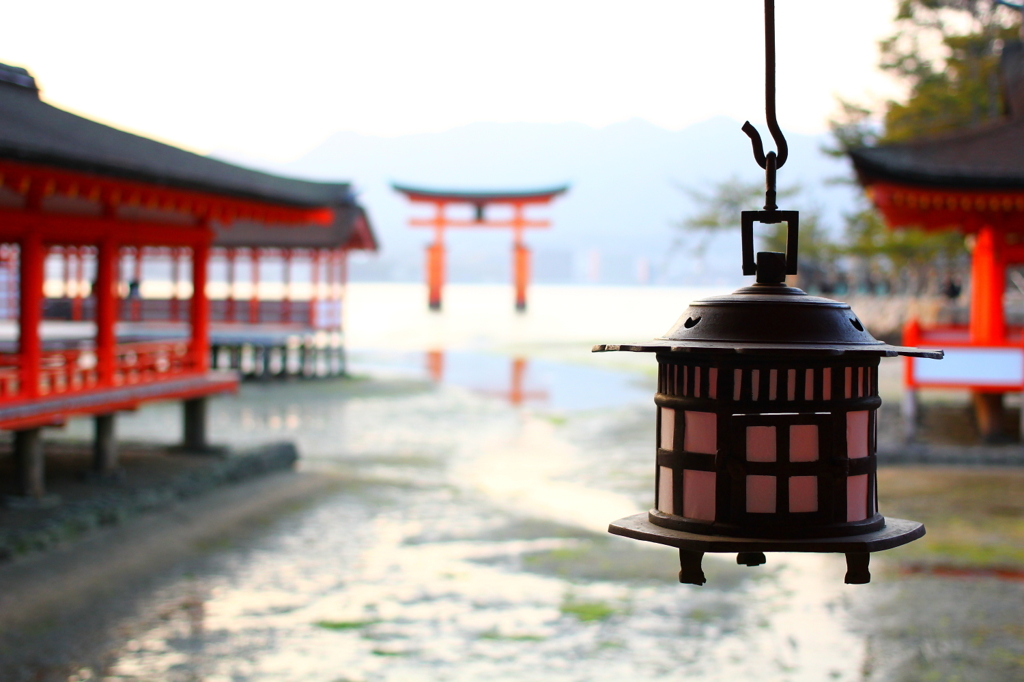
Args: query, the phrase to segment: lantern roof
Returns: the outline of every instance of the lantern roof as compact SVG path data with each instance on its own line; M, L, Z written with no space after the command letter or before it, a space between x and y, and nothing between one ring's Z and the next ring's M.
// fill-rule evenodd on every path
M757 284L724 295L694 301L663 336L649 342L626 344L600 344L593 347L593 351L758 353L811 353L815 355L865 354L889 357L900 355L937 359L943 358L943 351L893 346L876 339L869 333L847 303L810 295L799 289L779 284Z

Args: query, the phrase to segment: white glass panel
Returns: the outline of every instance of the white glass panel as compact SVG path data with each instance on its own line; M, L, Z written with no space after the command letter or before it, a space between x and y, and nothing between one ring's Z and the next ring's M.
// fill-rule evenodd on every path
M747 426L746 431L746 460L754 462L773 462L777 461L776 442L776 426Z
M847 520L851 522L863 520L867 518L868 484L868 475L862 474L863 475L852 476L847 479Z
M708 454L717 454L717 415L714 413L685 411L685 420L684 449L690 452Z
M849 458L853 459L867 457L869 453L868 443L869 441L868 418L869 414L866 410L847 413L847 453Z
M716 472L690 470L683 470L683 516L692 519L706 521L715 521L716 493Z
M751 513L776 513L776 476L748 475L746 479L746 512Z
M795 513L806 513L818 511L818 489L817 476L794 476L789 479L789 511Z
M669 514L674 514L674 502L673 498L674 494L674 490L673 469L662 466L659 469L659 482L657 507L659 511Z
M662 407L661 410L661 430L660 447L667 450L672 450L674 446L675 418L675 409Z
M790 449L789 458L791 462L806 462L819 460L819 442L818 425L790 425Z

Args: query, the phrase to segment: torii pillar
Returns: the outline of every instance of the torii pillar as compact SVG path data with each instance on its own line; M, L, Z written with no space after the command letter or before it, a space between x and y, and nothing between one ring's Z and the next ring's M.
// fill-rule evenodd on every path
M517 311L525 311L527 306L527 292L530 275L530 252L524 241L524 229L548 228L551 221L526 218L526 207L533 205L548 205L554 198L568 191L568 186L528 191L450 191L416 188L394 184L393 188L407 197L412 203L429 204L434 208L433 217L411 217L409 226L433 228L435 240L426 247L426 274L429 308L436 311L441 309L446 266L446 251L444 241L445 228L496 228L511 229L513 234L513 261L512 265L515 302ZM448 214L449 205L472 206L473 214L472 219L454 218ZM487 210L494 205L511 210L511 217L502 219L487 218Z

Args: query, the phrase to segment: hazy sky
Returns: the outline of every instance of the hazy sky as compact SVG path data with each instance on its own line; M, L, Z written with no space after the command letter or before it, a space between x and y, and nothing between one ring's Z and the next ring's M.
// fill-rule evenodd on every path
M580 122L598 127L637 116L673 130L718 114L757 121L763 116L762 0L475 0L234 2L222 0L32 1L4 5L0 61L27 67L38 78L46 101L108 123L200 151L222 150L279 160L295 158L338 130L388 136L441 130L476 121ZM876 70L877 40L891 31L894 0L777 0L779 55L779 119L785 128L803 132L820 132L835 107L835 94L871 101L895 92L893 84Z

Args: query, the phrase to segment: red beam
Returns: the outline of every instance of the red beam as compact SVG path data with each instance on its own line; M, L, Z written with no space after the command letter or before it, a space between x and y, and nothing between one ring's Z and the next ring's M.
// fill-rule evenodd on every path
M455 219L445 218L442 225L447 228L500 228L504 229L533 228L548 228L552 224L547 220L530 220L524 219L518 222L514 219L501 221L493 220L478 221L462 219ZM437 227L437 218L411 218L409 224L413 227Z
M55 194L81 198L110 206L138 206L187 214L197 221L212 220L228 223L241 218L266 222L304 224L331 224L335 211L326 207L297 207L250 199L245 199L198 191L187 190L60 169L47 166L4 160L0 160L0 183L21 194L32 191L44 198Z
M121 220L113 218L22 211L0 208L0 241L19 241L30 232L37 235L44 244L95 244L107 239L114 238L124 246L189 246L211 240L212 236L209 230L201 226L177 225L152 222Z

